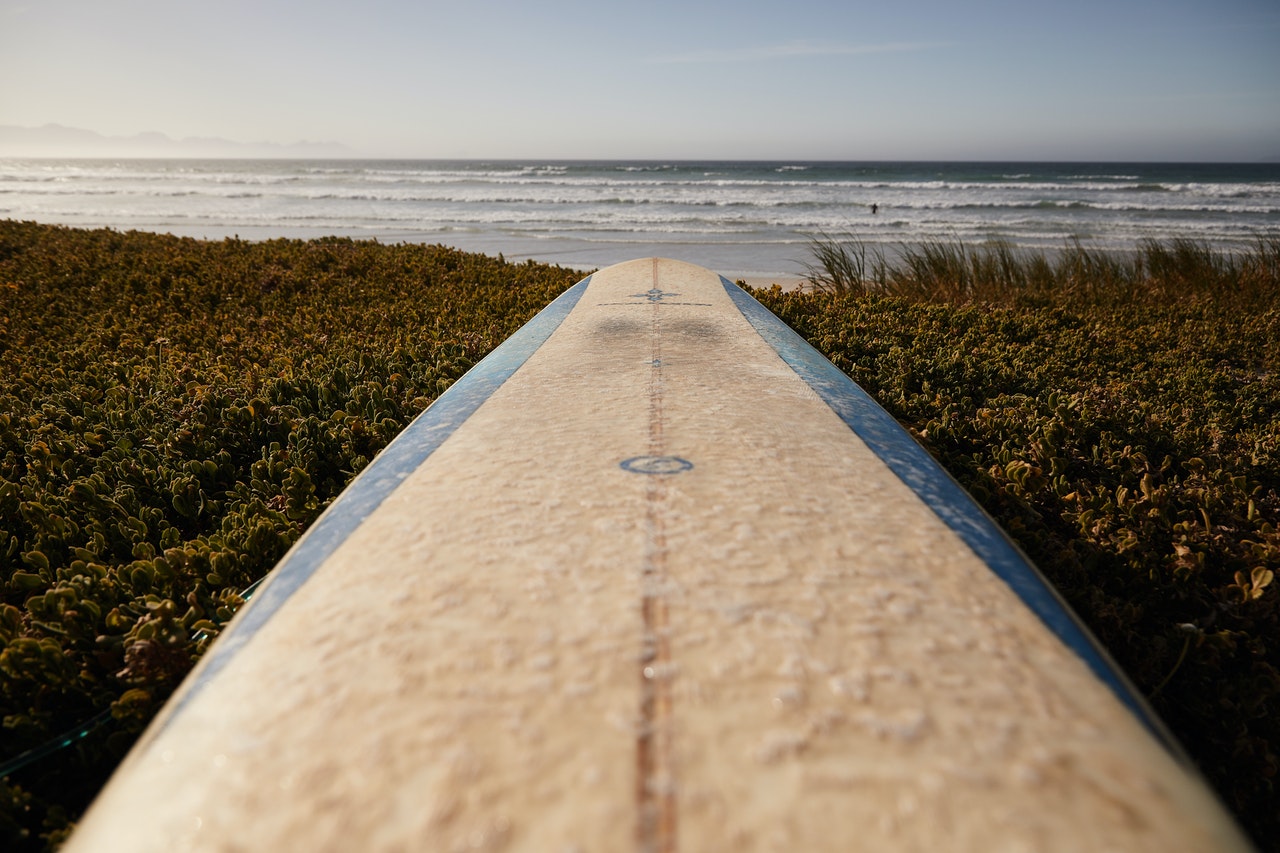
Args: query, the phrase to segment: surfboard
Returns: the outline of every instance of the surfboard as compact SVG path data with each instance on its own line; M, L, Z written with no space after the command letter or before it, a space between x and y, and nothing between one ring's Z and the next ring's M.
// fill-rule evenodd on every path
M298 542L218 639L120 767L70 839L68 851L287 850L1233 850L1249 845L1151 711L1037 571L958 485L871 398L745 292L713 272L677 261L645 258L600 270L566 292L441 396L373 461Z

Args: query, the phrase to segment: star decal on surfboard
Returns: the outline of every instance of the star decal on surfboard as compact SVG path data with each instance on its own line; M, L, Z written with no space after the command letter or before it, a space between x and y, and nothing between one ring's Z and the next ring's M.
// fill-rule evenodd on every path
M645 299L649 302L661 302L667 297L674 297L682 295L680 293L668 292L656 287L654 287L643 293L636 294L632 294L630 298L640 298Z
M635 305L652 304L662 304L707 306L711 303L700 303L678 302L668 301L672 297L680 297L680 293L667 291L654 287L647 291L630 295L631 299L641 301L632 302L599 303L603 305L620 305L631 304Z

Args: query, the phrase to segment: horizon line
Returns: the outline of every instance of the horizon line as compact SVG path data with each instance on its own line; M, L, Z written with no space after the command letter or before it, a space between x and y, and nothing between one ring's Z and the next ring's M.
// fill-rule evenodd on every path
M312 156L252 154L228 154L211 156L195 154L98 153L62 154L11 153L0 150L0 160L119 160L252 161L379 162L414 161L418 162L585 163L706 164L714 163L806 165L865 163L923 164L1006 163L1050 164L1219 165L1280 165L1280 156L1254 159L1162 158L1140 159L1129 158L1005 157L805 157L613 156L524 156L515 155L474 156L371 154Z

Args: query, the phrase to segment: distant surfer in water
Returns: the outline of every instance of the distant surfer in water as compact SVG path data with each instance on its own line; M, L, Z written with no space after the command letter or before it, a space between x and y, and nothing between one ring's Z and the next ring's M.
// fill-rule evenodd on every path
M878 210L878 204L874 202L871 206L871 212L873 215L877 214Z

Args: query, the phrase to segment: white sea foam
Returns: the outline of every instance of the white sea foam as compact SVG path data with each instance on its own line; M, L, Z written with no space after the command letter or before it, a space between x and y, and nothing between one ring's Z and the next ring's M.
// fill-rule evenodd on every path
M1131 248L1137 239L1183 237L1236 247L1280 235L1280 166L1211 166L1025 164L641 163L309 161L0 161L0 193L5 217L90 226L153 229L213 238L248 231L248 237L344 235L450 243L467 248L591 266L623 259L635 253L670 254L730 271L795 274L814 235L852 233L867 242L1003 239L1018 247L1054 247L1076 237L1103 248Z

